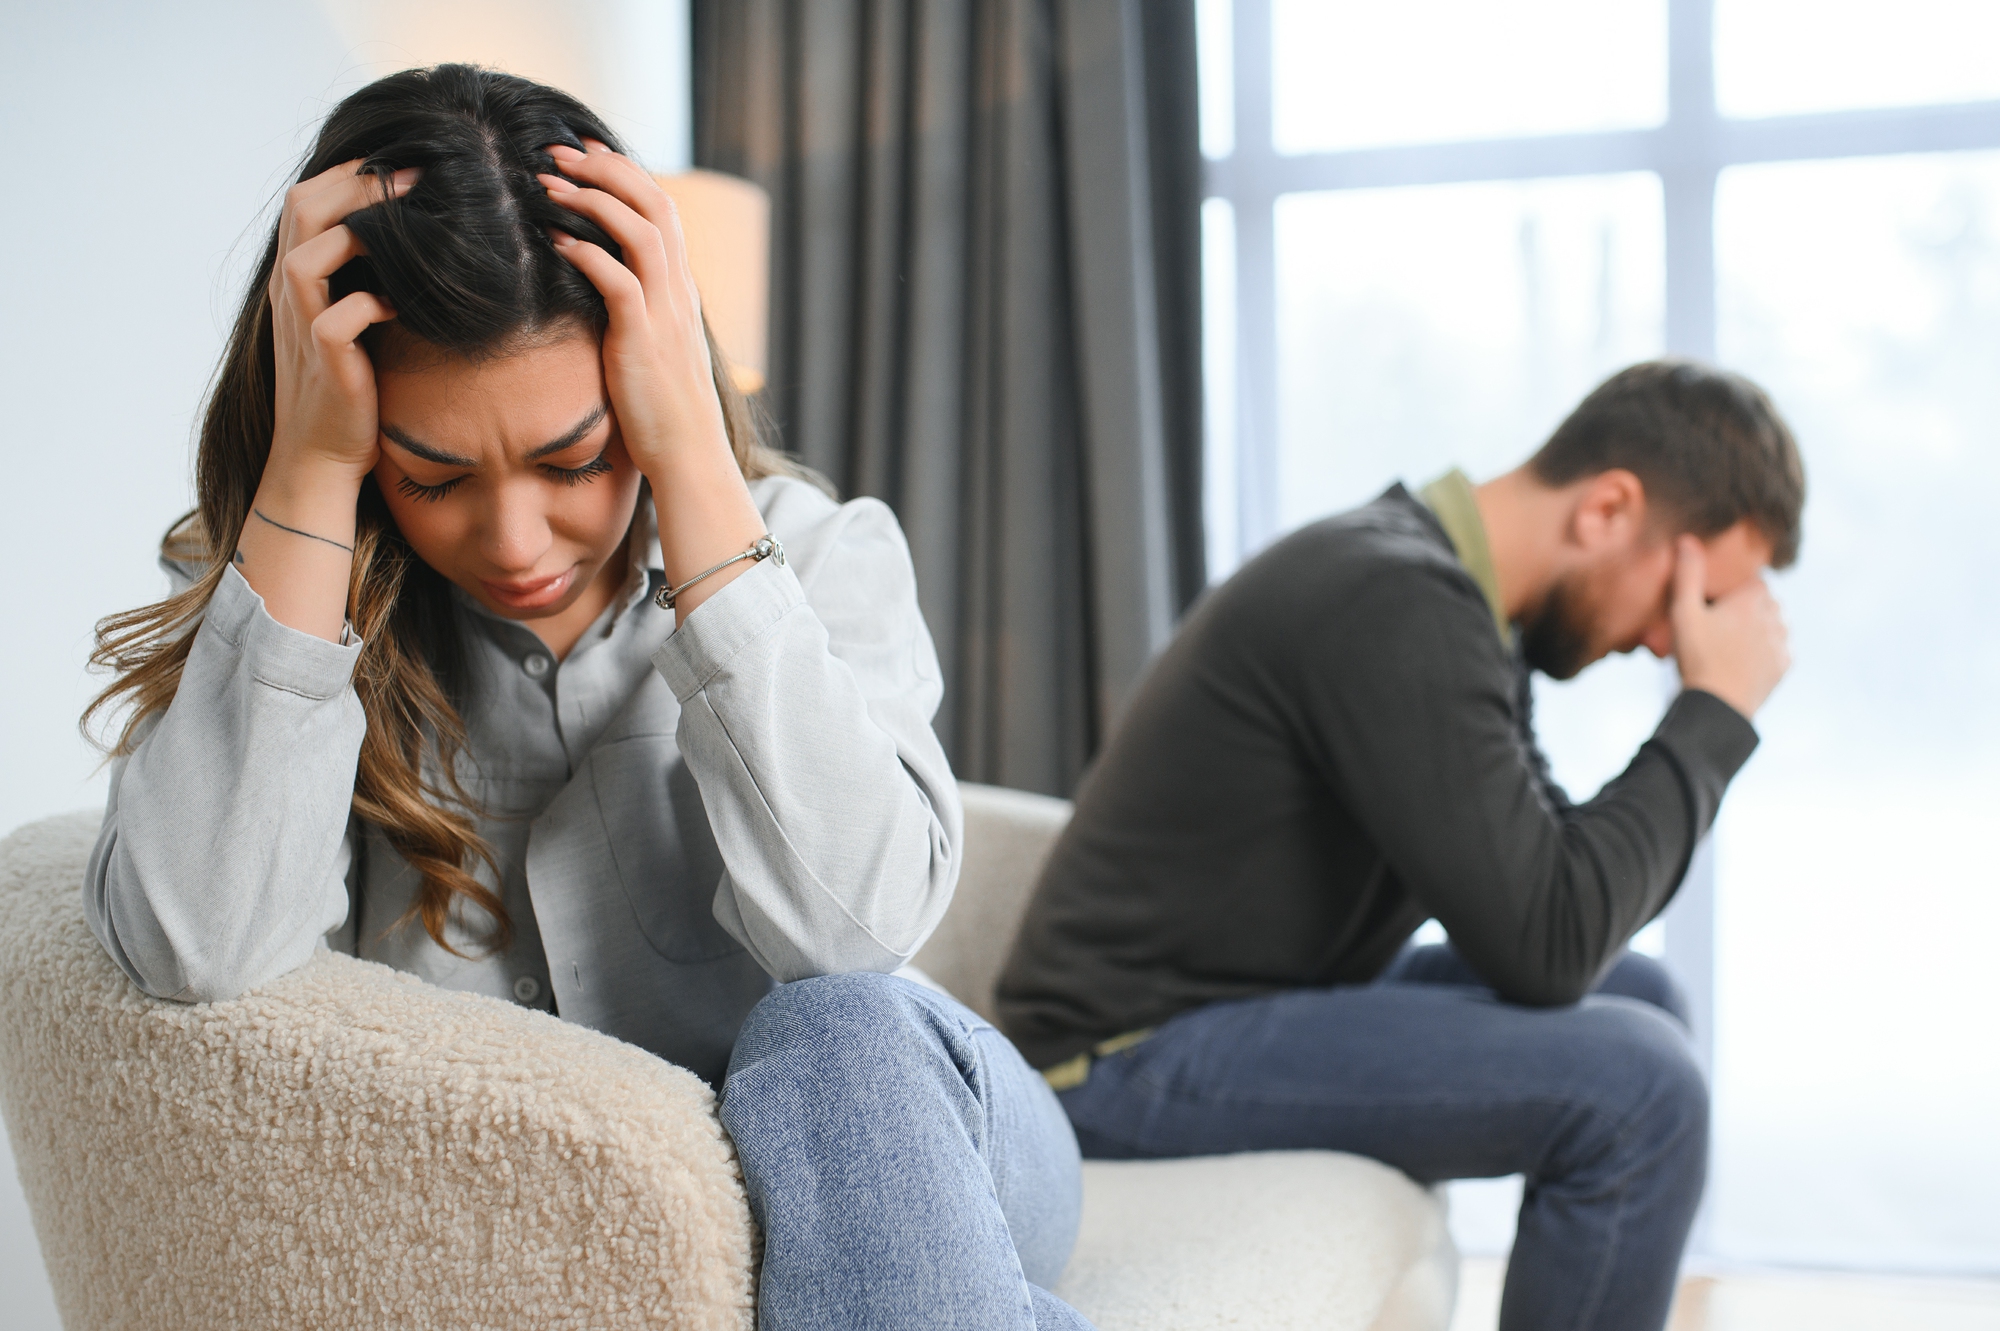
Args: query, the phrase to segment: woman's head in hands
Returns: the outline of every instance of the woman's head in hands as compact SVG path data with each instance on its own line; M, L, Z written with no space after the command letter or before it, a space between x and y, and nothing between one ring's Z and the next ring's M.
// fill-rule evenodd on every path
M130 751L145 722L172 702L200 618L227 577L261 485L273 477L317 494L344 483L354 520L345 617L365 645L353 679L367 722L353 805L422 874L421 922L442 943L449 913L467 903L485 911L505 939L505 911L466 867L483 852L455 779L464 680L451 583L499 613L577 637L556 619L591 610L585 589L615 586L641 485L599 362L611 315L598 285L558 250L552 235L623 265L624 250L587 212L555 203L544 180L566 170L549 149L617 148L611 129L573 97L526 80L464 65L396 73L350 95L330 115L286 199L236 320L199 431L196 508L167 535L163 553L196 575L186 591L101 622L94 661L116 675L89 711L129 702L116 752ZM694 325L735 464L750 478L785 466L764 446L696 314ZM443 772L447 791L428 784L425 769Z
M586 217L552 203L537 176L560 169L547 148L618 140L590 110L560 91L492 71L450 65L392 75L352 95L329 118L301 178L353 161L387 181L413 169L417 179L405 191L344 218L363 252L331 275L330 301L363 290L381 298L397 317L371 326L359 339L373 363L379 421L378 458L363 506L386 518L421 561L498 614L545 621L575 609L588 617L623 577L623 549L641 485L609 405L597 349L608 318L604 298L584 274L558 254L550 236L557 229L619 253L616 242Z

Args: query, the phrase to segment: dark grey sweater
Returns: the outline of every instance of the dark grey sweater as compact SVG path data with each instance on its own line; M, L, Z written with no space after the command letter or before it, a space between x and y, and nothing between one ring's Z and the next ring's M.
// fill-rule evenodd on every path
M1670 901L1729 781L1758 742L1749 721L1710 693L1684 691L1624 772L1587 803L1573 804L1553 782L1532 733L1527 669L1501 644L1487 603L1432 512L1398 485L1370 504L1305 528L1275 545L1202 600L1148 674L1113 739L1084 781L1073 820L1052 854L998 988L1003 1026L1034 1066L1045 1067L1201 1004L1291 988L1365 982L1378 975L1421 921L1436 916L1464 957L1504 998L1533 1005L1567 1004L1583 996L1631 936Z

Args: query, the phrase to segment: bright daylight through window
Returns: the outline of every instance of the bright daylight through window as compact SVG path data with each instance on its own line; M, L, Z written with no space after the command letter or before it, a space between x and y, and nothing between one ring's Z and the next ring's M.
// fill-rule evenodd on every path
M1418 0L1392 7L1314 0L1204 0L1201 11L1211 568L1218 579L1280 532L1458 464L1482 480L1524 458L1589 387L1620 365L1668 351L1716 359L1762 382L1794 424L1807 460L1810 490L1801 563L1775 580L1792 630L1794 669L1758 723L1764 742L1725 803L1714 842L1661 926L1641 937L1693 988L1716 1081L1715 1172L1696 1250L1721 1259L1914 1271L2000 1271L2000 1040L1994 1039L1988 953L2000 930L2000 872L1987 833L2000 800L2000 628L1991 611L2000 532L1988 515L2000 473L2000 4L1973 0ZM1621 769L1671 696L1673 670L1639 653L1537 692L1542 731L1560 779L1580 798Z

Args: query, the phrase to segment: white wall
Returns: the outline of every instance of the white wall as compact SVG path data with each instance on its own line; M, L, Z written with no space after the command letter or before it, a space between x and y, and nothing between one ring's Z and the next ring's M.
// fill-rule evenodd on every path
M14 648L0 655L0 829L104 800L97 756L76 733L76 717L95 686L82 669L96 618L158 597L164 584L154 562L159 534L191 503L191 425L273 201L319 120L339 97L382 72L414 63L467 58L560 84L607 114L653 167L674 170L688 161L685 0L576 0L570 4L420 0L207 0L178 4L0 0L0 126L11 153L12 204L0 212L0 616ZM0 1281L9 1331L53 1331L58 1325L9 1151L0 1143Z

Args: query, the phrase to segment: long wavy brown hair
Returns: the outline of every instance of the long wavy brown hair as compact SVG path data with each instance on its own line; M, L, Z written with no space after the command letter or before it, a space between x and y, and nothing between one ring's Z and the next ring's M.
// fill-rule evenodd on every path
M304 181L351 159L382 178L405 166L423 169L409 193L345 218L367 252L334 275L331 297L373 290L398 312L399 335L464 358L502 354L576 324L601 334L608 320L600 293L555 251L547 232L556 227L621 255L616 243L586 218L550 203L534 175L558 170L545 146L591 138L623 150L602 120L565 93L519 78L462 64L390 75L349 96L330 114L297 179ZM399 926L416 917L433 940L456 953L445 928L461 898L491 918L488 946L504 948L513 930L501 899L470 870L474 859L498 869L474 826L475 807L457 773L467 734L459 713L465 672L448 586L404 541L371 478L361 492L348 604L348 620L363 641L353 683L367 719L351 806L422 875L418 899ZM260 483L274 429L275 365L269 283L278 256L275 224L234 325L201 420L196 470L197 505L164 536L162 555L194 573L192 585L162 601L100 620L91 662L115 677L83 714L85 733L107 709L126 712L111 755L128 755L174 699L200 621L220 581ZM711 334L709 350L730 444L745 478L803 471L761 441L756 413L734 386Z

